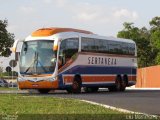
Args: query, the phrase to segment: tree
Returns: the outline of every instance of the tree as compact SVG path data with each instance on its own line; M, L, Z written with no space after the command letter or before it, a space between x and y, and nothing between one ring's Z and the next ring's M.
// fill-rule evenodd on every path
M14 35L8 32L6 28L7 28L8 24L8 21L6 20L0 20L0 56L2 56L6 57L10 56L11 53L10 48L12 45L14 41Z
M155 64L160 64L160 17L155 17L148 23L150 23L151 29L150 31L151 35L151 43L153 50L156 50L157 52L157 54L155 60Z
M138 55L138 63L139 67L144 67L152 65L159 65L160 63L160 17L155 17L149 22L150 26L150 29L144 28L146 27L138 28L133 26L133 23L123 23L124 29L118 32L117 37L131 39L135 41L137 45L138 49L137 51Z
M151 31L154 32L155 30L160 29L160 17L156 16L158 17L154 17L149 23L151 27Z
M154 54L152 52L152 48L150 42L150 31L148 30L144 27L140 29L138 27L134 27L133 24L134 23L126 23L126 22L123 24L124 28L124 29L118 32L117 37L122 38L131 39L135 41L137 46L138 51L137 49L138 65L140 67L144 67L149 66L154 64L154 59L152 58L155 58Z

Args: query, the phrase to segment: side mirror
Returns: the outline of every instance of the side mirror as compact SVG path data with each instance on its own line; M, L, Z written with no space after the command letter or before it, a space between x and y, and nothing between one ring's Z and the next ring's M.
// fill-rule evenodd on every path
M15 40L14 44L13 45L10 49L11 51L15 53L19 42L23 42L24 40L25 39L21 39L19 40Z
M17 62L20 54L20 53L21 52L16 52L15 55L15 59Z
M25 47L24 45L24 51L27 52L28 48L28 46L26 42L24 42Z
M17 43L18 45L19 40L15 40L14 44L13 45L10 49L11 51L15 53L17 48Z

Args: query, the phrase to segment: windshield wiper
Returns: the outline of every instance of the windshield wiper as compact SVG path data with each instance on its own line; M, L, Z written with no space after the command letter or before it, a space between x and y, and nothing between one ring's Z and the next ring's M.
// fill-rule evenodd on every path
M36 64L36 73L37 71L37 66L39 62L41 68L42 68L45 73L47 72L47 71L40 61L38 60L39 56L38 58L38 54L37 52L37 56L36 61L37 59Z
M34 74L37 74L37 68L39 62L41 68L42 68L45 73L47 72L47 71L40 61L38 59L39 57L37 56L39 56L37 52L35 52L34 59L30 66L26 69L24 73L27 73L30 69L31 67L35 65L35 70Z
M27 73L31 67L35 64L36 60L36 53L35 51L34 59L32 63L30 65L25 71L24 73Z

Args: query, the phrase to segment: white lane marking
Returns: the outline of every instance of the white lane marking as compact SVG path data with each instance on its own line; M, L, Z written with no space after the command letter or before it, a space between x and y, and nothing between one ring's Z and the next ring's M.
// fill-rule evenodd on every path
M95 105L101 106L108 109L114 110L125 113L132 114L138 114L143 115L147 117L155 118L155 119L160 117L156 115L145 114L147 113L136 112L125 109L120 108L107 105L95 102L86 100L79 100L81 101Z

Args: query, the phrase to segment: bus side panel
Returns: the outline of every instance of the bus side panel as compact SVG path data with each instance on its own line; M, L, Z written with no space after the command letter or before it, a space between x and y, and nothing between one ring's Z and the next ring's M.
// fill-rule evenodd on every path
M75 75L78 74L81 76L82 80L82 85L85 86L104 86L113 85L118 74L122 76L127 74L128 78L129 83L134 84L135 84L136 76L136 67L134 63L132 63L132 59L134 58L130 58L124 57L126 58L121 57L111 56L107 56L89 55L79 54L77 59L76 60L76 61L71 64L59 74L59 86L63 88L64 88L69 85L71 85Z
M92 66L88 66L78 65L66 71L59 75L59 83L60 87L65 88L65 86L71 85L75 75L77 74L81 75L82 81L83 86L104 86L113 85L115 82L115 78L116 80L117 75L128 75L128 80L130 84L130 85L135 84L136 76L136 72L135 68L131 75L131 73L130 70L134 68L126 67L105 67Z

